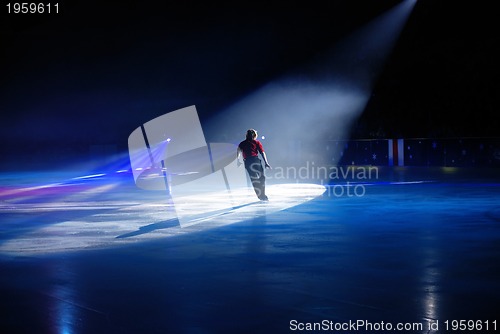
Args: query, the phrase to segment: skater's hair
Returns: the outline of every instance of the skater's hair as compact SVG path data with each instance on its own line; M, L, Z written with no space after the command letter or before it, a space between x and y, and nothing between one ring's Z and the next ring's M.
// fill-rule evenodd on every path
M253 129L249 129L248 131L247 129L246 138L248 140L255 140L253 139L257 138L257 131Z

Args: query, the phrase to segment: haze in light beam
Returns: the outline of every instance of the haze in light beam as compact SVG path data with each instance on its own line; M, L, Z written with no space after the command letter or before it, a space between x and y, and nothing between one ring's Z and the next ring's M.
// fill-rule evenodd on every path
M303 161L314 160L324 154L325 141L329 139L347 139L351 125L362 113L369 99L376 79L380 74L415 4L415 0L407 0L375 19L334 46L329 52L320 56L305 67L267 84L210 120L205 127L208 133L224 131L233 135L240 135L242 139L247 128L255 128L267 138L264 144L272 163L283 166L293 162L297 163L298 148L301 147Z

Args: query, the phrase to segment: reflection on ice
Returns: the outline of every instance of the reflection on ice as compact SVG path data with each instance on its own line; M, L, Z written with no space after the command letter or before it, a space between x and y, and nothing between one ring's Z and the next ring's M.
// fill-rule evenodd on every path
M284 184L267 186L267 193L271 202L259 202L251 188L244 187L232 190L229 195L229 202L227 190L201 194L191 194L175 197L175 206L165 194L155 198L137 196L137 192L119 194L120 188L113 188L113 200L97 201L84 196L78 200L73 197L71 202L42 202L18 204L12 203L0 207L0 212L8 212L14 220L22 213L26 221L26 229L0 244L0 253L27 254L38 254L108 247L173 236L236 223L266 215L299 205L323 194L325 190L324 186L312 184Z

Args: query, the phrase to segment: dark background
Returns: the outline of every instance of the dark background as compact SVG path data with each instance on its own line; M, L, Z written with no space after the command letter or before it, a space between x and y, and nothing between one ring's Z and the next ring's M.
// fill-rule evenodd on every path
M77 157L86 158L93 147L113 147L118 151L126 151L128 135L141 124L175 109L195 104L203 122L261 86L327 52L338 41L402 1L336 1L273 2L230 2L224 3L184 1L59 1L60 14L7 14L6 1L1 4L0 92L2 167L58 161L61 165ZM400 138L497 137L499 133L498 100L498 32L493 2L470 2L419 0L416 5L393 51L377 81L365 111L349 132L351 138ZM215 134L205 133L208 139Z

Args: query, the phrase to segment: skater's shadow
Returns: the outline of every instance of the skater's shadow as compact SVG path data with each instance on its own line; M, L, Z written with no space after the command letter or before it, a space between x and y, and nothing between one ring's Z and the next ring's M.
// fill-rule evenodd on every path
M165 229L179 226L179 222L177 218L173 218L168 220L156 223L155 223L140 227L137 231L135 231L123 234L116 237L116 239L120 239L132 237L152 232L156 230Z
M143 226L136 231L131 232L120 235L115 238L118 239L122 239L136 236L149 233L157 230L170 228L179 227L180 225L178 218L173 218L168 220ZM261 202L259 201L248 203L233 207L229 209L225 209L213 211L208 212L201 215L196 215L190 218L194 221L199 220L205 218L217 216L222 216L241 208L255 204Z

